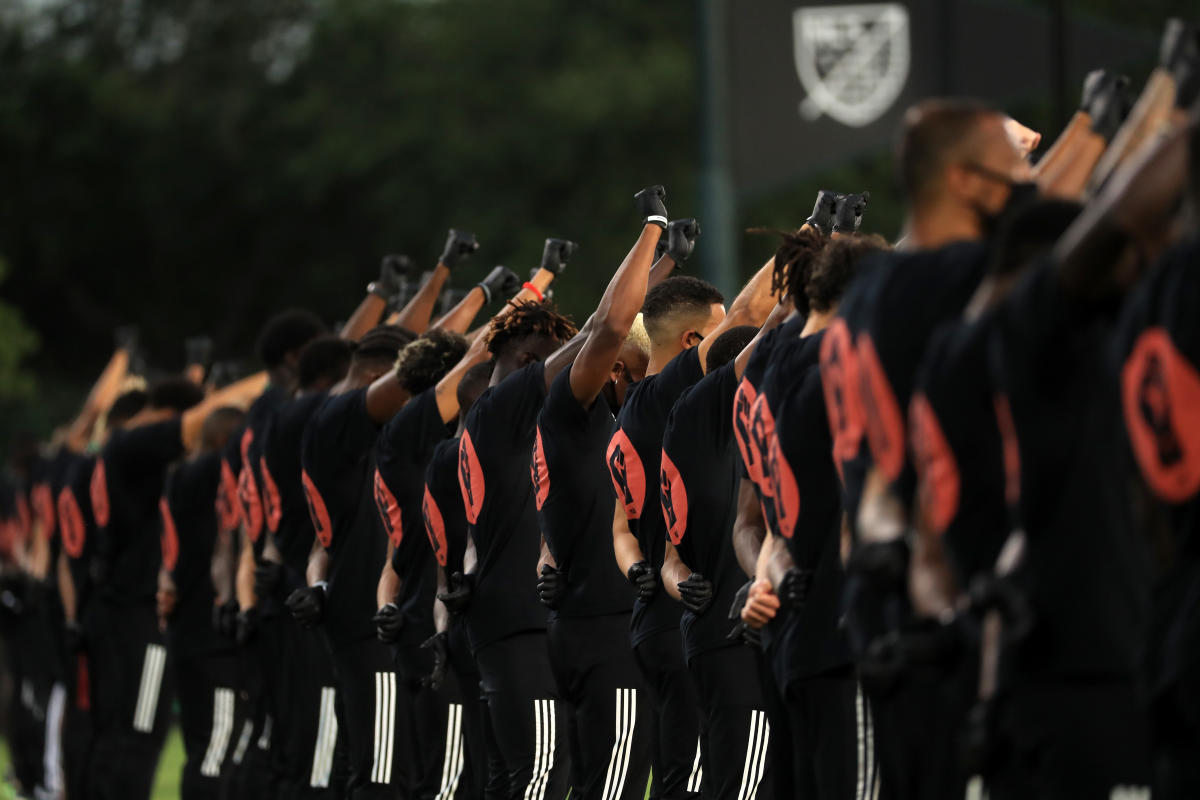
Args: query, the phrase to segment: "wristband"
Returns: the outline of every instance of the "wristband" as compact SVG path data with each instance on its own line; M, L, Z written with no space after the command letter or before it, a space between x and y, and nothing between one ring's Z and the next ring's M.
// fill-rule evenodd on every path
M645 220L645 224L657 224L665 230L668 224L668 220L665 216L657 215L650 215Z
M328 593L328 585L327 581L322 580L317 582L313 584L311 588L316 589L321 589L323 593Z
M388 295L385 289L379 285L377 281L373 281L368 284L367 289L368 294L374 295L386 301L388 300Z
M485 298L485 305L490 305L493 299L492 293L489 287L485 283L481 282L476 284L477 288L481 289Z
M538 302L543 302L545 298L543 292L531 282L528 281L524 283L522 288L531 291L537 298Z

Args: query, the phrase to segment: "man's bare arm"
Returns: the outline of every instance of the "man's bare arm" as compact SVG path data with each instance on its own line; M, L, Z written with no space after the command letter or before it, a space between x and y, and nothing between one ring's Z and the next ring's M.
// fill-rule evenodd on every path
M774 267L774 256L754 274L731 304L725 319L707 336L697 346L697 352L702 370L706 372L706 362L708 350L716 339L727 330L744 325L762 326L777 304L771 290L771 278Z
M671 542L666 541L664 562L660 572L662 583L668 594L677 601L682 601L682 597L677 585L687 580L692 573L691 569L683 562L676 548Z
M622 574L627 575L632 565L646 560L637 540L630 530L624 508L620 502L616 502L614 511L613 528L613 545L616 562Z
M735 555L742 570L749 578L759 574L755 570L767 533L762 507L752 482L743 477L739 489L737 513L732 534L732 539Z

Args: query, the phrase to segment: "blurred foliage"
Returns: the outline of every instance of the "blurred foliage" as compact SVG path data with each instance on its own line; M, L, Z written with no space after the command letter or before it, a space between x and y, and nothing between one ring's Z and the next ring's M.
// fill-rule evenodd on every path
M33 375L29 372L24 363L27 357L38 349L39 338L28 326L22 316L20 310L5 302L0 302L0 402L7 401L28 400L32 397L35 384ZM0 285L4 284L9 272L7 262L0 257Z

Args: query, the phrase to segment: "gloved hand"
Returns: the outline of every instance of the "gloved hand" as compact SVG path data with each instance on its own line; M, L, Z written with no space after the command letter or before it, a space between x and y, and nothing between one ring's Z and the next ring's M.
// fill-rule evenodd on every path
M445 678L449 664L449 658L448 635L444 631L434 635L421 644L421 649L431 649L433 653L433 666L430 675L423 680L424 685L435 691L441 688Z
M789 605L798 611L803 609L813 578L813 571L802 569L793 566L788 569L777 588L776 593L783 604Z
M490 304L496 297L507 298L516 292L522 285L521 280L517 274L505 266L496 266L477 286L483 291L486 304Z
M321 623L323 619L326 596L326 585L323 581L313 586L300 588L292 592L285 603L295 619L304 627L311 628Z
M257 637L260 625L260 619L257 607L250 608L239 611L236 617L236 642L240 645L246 645Z
M400 609L394 602L390 602L378 609L372 620L375 625L378 639L382 642L389 643L397 641L403 627L403 619Z
M1176 85L1176 107L1186 109L1194 102L1200 89L1200 32L1194 23L1175 18L1168 21L1160 47L1160 66L1172 74Z
M567 585L565 575L549 564L543 564L537 584L537 589L540 602L549 609L557 609L566 591Z
M133 325L124 325L115 329L114 334L114 347L117 349L122 349L131 354L135 352L138 348L139 342L139 330L137 326Z
M65 641L69 652L74 653L82 652L86 646L85 636L82 627L78 621L66 622L65 629Z
M479 244L474 234L456 229L450 229L444 249L439 259L440 263L451 269L470 258L479 248Z
M206 367L210 364L213 350L213 341L211 337L205 336L198 336L185 339L186 364L191 365L200 365Z
M680 267L693 252L696 240L701 233L698 221L693 218L686 218L670 221L667 230L667 237L668 243L666 253Z
M654 571L645 560L634 563L627 572L627 578L634 587L636 596L644 602L650 602L658 588L658 579Z
M282 580L283 570L282 565L273 561L265 560L256 565L254 570L255 584L255 592L258 597L263 598L274 596L279 587Z
M863 216L869 199L869 192L864 191L860 194L839 195L834 212L832 229L833 233L852 233L857 231L861 225Z
M748 625L742 618L742 612L750 595L751 589L755 582L755 578L751 578L741 586L735 595L727 617L735 623L727 636L728 640L740 640L744 643L754 647L761 647L761 632Z
M661 185L653 185L638 192L634 196L639 214L644 218L644 224L655 224L665 231L668 223L668 213L664 203L666 195L665 188Z
M236 601L231 601L213 606L213 629L223 636L231 640L236 640L237 633L238 607Z
M394 296L400 292L406 276L412 269L413 265L411 260L405 255L386 255L381 262L379 277L368 285L368 292L381 298L386 302L390 302Z
M812 212L805 223L818 229L826 235L832 234L833 218L838 200L841 195L831 190L821 189L818 193Z
M462 614L469 607L475 584L475 573L467 573L455 572L449 576L447 592L437 594L437 599L442 601L451 614Z
M1103 69L1090 72L1085 79L1081 99L1080 110L1085 112L1091 117L1091 129L1107 141L1111 141L1131 110L1133 101L1130 89L1130 81L1128 77Z
M552 272L557 275L561 275L570 259L578 249L579 245L569 240L553 238L548 238L545 242L541 264L541 268Z
M703 614L712 603L714 591L713 584L700 573L692 572L688 578L678 584L678 588L684 606L697 615Z

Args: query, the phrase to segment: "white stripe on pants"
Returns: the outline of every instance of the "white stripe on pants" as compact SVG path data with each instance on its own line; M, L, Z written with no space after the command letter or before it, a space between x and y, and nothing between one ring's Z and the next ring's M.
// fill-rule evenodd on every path
M235 697L233 688L219 687L214 690L213 721L210 739L200 771L201 776L213 778L219 777L233 729Z
M464 743L462 732L462 717L463 705L451 702L448 707L444 763L440 789L434 800L451 800L455 797L464 767L463 761Z
M601 797L605 800L616 800L621 797L627 775L636 720L637 708L637 690L628 688L617 688L616 692L615 735L612 753L606 775L604 787Z
M334 687L322 687L321 692L317 739L315 745L309 785L313 788L328 788L332 769L332 762L338 731L335 704L336 691Z
M395 721L396 675L395 671L375 672L375 683L376 687L374 757L371 779L373 783L390 784L391 780Z
M531 777L524 794L524 800L544 800L546 790L551 772L554 766L556 737L555 701L548 699L535 699L534 704L535 736L534 763Z
M165 648L157 644L149 644L146 649L137 702L133 720L133 728L140 732L148 733L153 730L156 717L166 654Z
M770 728L764 711L752 710L751 715L751 722L742 780L738 795L738 800L754 800L762 777L765 770L770 733Z

